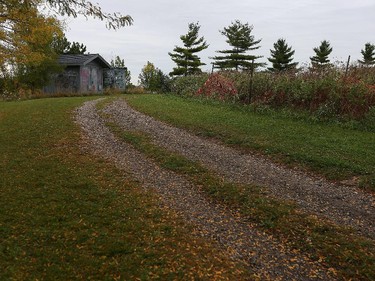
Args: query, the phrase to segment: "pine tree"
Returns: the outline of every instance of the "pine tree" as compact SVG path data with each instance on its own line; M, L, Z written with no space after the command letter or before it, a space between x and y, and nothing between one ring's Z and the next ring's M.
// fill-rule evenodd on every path
M223 54L222 56L216 56L212 58L214 61L214 67L221 69L233 69L237 70L244 69L242 70L248 69L252 67L252 61L261 57L247 54L248 51L255 50L260 48L259 44L262 40L255 40L254 36L251 33L253 29L253 26L251 26L247 23L244 24L237 20L230 25L219 32L223 35L227 37L226 42L233 48L229 50L222 50L216 52ZM255 68L256 67L263 64L254 64Z
M362 51L361 49L362 58L364 59L358 61L360 63L366 66L370 66L375 65L375 45L374 45L370 43L366 43L365 46L365 47Z
M325 40L323 40L320 46L313 49L315 53L315 56L311 57L310 58L311 61L313 66L321 67L329 64L330 61L328 57L331 53L332 52L332 48L330 45L329 41Z
M67 54L85 54L87 48L86 47L86 46L81 43L81 44L78 42L72 42L72 43L69 50L68 50Z
M172 76L177 76L182 75L186 76L191 74L200 73L201 71L200 66L205 65L196 54L197 53L209 47L208 46L203 36L199 38L198 32L199 34L200 27L199 23L190 23L188 26L188 34L180 36L180 38L184 44L184 47L175 46L173 53L168 53L171 57L171 58L177 65L170 74Z
M52 43L52 47L54 50L56 54L85 54L87 49L87 48L84 44L77 42L69 42L64 33L62 36L55 36L55 37Z
M282 71L292 69L296 67L298 63L296 62L293 63L293 56L295 52L286 42L285 39L278 39L278 40L274 45L274 50L270 50L271 54L271 57L267 59L272 63L272 67L267 69L271 71Z

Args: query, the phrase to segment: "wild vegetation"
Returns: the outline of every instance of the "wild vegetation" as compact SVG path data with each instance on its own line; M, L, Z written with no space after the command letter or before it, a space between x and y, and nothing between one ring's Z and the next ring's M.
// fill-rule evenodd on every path
M215 73L211 75L206 74L190 76L173 81L172 90L176 95L194 97L215 98L240 104L250 104L254 110L277 109L290 109L297 114L304 112L310 114L312 119L344 121L353 120L362 120L370 131L374 129L375 83L375 68L353 66L348 70L338 67L327 67L323 69L308 68L298 72L292 71L285 71L276 73L262 72L242 72L226 71Z

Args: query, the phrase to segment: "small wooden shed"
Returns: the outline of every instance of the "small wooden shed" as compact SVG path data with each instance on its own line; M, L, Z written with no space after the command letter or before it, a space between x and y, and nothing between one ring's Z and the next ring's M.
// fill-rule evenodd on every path
M104 88L104 71L111 69L111 65L98 54L80 54L70 55L61 55L58 61L64 68L64 72L54 77L50 85L44 88L46 93L62 93L67 92L71 93L102 92Z

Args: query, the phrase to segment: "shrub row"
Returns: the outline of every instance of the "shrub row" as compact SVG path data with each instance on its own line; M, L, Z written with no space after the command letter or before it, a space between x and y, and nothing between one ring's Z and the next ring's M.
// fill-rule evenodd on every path
M375 103L375 68L359 68L353 67L346 73L341 68L333 67L319 70L308 69L304 71L287 73L277 73L259 72L252 74L245 72L221 72L210 75L206 73L199 75L178 78L173 83L172 91L183 96L202 96L209 98L234 101L240 103L250 103L256 106L267 106L273 108L289 108L309 111L313 115L323 119L335 117L358 120L368 115L370 111L374 111Z

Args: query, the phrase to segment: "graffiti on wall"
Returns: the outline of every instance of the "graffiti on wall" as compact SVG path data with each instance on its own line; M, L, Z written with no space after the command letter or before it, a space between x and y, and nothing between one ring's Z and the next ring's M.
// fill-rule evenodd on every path
M126 86L125 79L125 69L123 68L113 68L104 71L104 87L107 88L112 88L120 90L125 90Z
M81 78L81 91L86 92L84 91L88 91L97 92L102 90L102 70L95 66L85 66L83 67L82 67L80 72Z
M63 73L58 75L55 80L55 91L58 92L78 92L79 88L79 77L77 71L72 70L68 70Z

